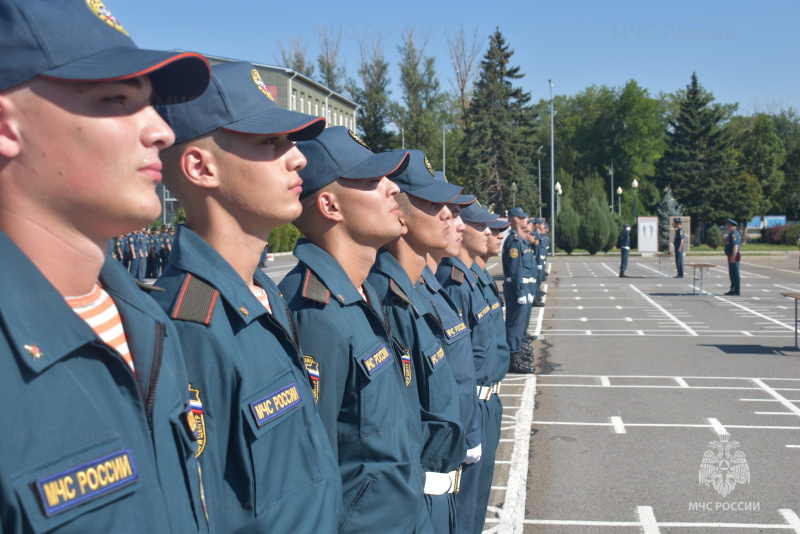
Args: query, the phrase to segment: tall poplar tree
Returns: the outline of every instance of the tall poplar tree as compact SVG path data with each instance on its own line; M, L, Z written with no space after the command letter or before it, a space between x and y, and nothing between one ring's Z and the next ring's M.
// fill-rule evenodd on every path
M522 79L519 67L509 65L513 52L506 43L502 34L498 28L490 38L489 47L481 63L479 75L467 114L464 144L463 168L468 191L477 195L481 200L494 205L495 212L503 212L512 207L511 184L517 183L516 203L531 211L538 209L538 192L532 169L533 153L539 145L534 138L533 122L534 114L530 104L530 94L513 85L514 80Z
M360 106L357 113L358 120L357 124L360 135L373 151L380 152L388 149L401 148L393 145L393 136L386 128L388 120L389 104L389 79L388 75L389 63L384 59L382 46L379 40L360 43L361 60L358 72L360 83L353 79L348 80L347 88L354 101Z

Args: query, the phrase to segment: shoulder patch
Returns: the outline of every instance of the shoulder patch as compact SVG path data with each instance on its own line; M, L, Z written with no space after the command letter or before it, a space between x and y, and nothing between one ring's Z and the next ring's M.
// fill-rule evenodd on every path
M406 293L396 284L394 280L390 280L390 289L394 295L407 305L413 307L413 305L410 300Z
M516 258L519 256L519 252L517 248L515 247L514 247L510 249L510 257L512 258Z
M182 285L170 315L171 319L194 322L206 325L210 324L214 312L215 304L219 295L219 291L201 279L188 273Z
M452 266L451 269L451 279L459 283L460 284L464 282L465 275L462 271L454 266Z
M302 296L307 299L325 304L329 303L330 292L327 288L312 270L308 269L306 273L302 288Z

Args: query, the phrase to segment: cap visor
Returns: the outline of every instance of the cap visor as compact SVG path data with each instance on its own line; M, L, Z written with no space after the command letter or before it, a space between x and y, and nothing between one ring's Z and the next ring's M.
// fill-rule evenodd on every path
M203 56L189 52L178 53L174 52L146 50L128 47L121 47L106 50L45 72L41 75L46 77L65 80L98 82L123 80L149 74L158 100L177 99L183 100L195 98L204 92L210 80L210 66ZM167 101L158 103L171 103Z
M503 220L498 218L498 219L488 223L489 228L494 229L502 229L506 228L510 226L510 222L506 220Z
M271 109L223 126L223 129L248 134L288 134L289 139L293 141L309 141L320 135L325 128L326 122L324 118L308 115L275 107Z
M477 197L473 195L459 195L455 198L447 203L454 204L464 206L469 205L473 203L477 200Z
M406 165L409 157L408 152L398 152L390 151L372 155L342 175L341 178L352 179L364 179L388 176L396 172L402 172Z
M463 187L445 182L435 181L431 184L414 189L401 190L403 192L430 202L439 203L448 203L458 197Z

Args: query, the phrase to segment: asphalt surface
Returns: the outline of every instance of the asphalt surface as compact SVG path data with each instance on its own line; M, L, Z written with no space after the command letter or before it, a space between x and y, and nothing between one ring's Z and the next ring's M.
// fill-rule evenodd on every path
M659 259L631 257L627 278L618 278L619 257L560 257L549 260L546 306L535 310L528 331L535 335L536 375L509 375L503 383L504 422L485 532L548 533L723 533L800 531L800 351L794 347L795 301L780 294L800 291L800 272L797 254L745 257L741 265L741 297L723 296L730 286L724 256L687 257L686 278L674 280L674 264L668 264L669 278L659 276ZM295 264L293 256L276 255L265 271L278 282ZM693 281L691 264L712 264L703 285L710 294L698 294L698 281ZM730 445L728 463L710 459L701 478L704 456L718 452L711 442L726 444ZM493 260L489 269L501 283L501 266Z

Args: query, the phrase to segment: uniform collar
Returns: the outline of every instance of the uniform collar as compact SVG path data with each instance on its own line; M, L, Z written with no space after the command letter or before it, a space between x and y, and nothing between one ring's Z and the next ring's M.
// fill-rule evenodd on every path
M228 262L210 245L197 234L185 226L181 226L176 233L169 262L177 268L200 278L219 291L221 296L232 310L247 324L268 313L265 307L250 290L247 284ZM253 274L254 280L268 293L273 315L285 325L289 324L284 307L279 305L281 295L274 283L258 267Z
M35 373L40 373L83 346L97 341L96 334L69 306L64 298L19 248L4 233L0 231L0 292L6 305L0 308L0 318L10 345L21 363ZM153 307L148 305L149 297L140 290L130 276L115 259L107 258L100 274L100 282L105 290L112 296L123 319L127 333L132 333L130 323L125 324L125 318L144 313L153 318ZM143 367L147 365L138 345L131 338L129 342L134 355L141 354ZM147 350L152 350L152 331L145 336L151 338ZM137 363L137 371L144 371Z
M363 302L362 296L353 284L340 264L327 252L318 246L304 238L300 238L297 242L293 254L309 268L330 292L330 295L344 305L349 305L359 302ZM365 281L364 288L371 300L374 296L374 291L370 292Z
M375 263L372 270L381 273L390 279L390 290L399 298L412 306L417 311L413 296L415 292L414 286L403 267L395 257L389 252L381 248L378 252Z

